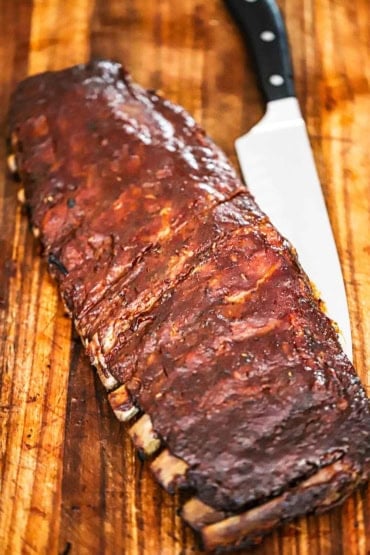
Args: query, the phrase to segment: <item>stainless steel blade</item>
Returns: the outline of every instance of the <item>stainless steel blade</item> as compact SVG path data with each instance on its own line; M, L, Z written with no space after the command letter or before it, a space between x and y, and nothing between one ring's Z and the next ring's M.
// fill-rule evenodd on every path
M339 337L347 355L352 358L352 347L349 314L341 268L331 227L304 121L296 97L268 102L266 113L262 120L247 133L236 141L236 148L242 172L249 189L255 197L259 205L283 236L287 238L297 251L299 260L303 268L317 289L325 305L328 316L338 325L340 332Z

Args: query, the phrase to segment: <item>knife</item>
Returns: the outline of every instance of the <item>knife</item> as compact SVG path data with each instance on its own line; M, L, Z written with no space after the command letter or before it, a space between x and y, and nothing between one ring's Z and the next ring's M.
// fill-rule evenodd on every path
M265 115L250 131L236 140L235 147L244 179L259 205L279 231L296 249L300 263L323 301L326 313L338 327L341 344L348 357L352 358L351 328L343 278L337 251L305 124L294 89L293 74L286 31L280 11L273 0L224 0L231 14L239 26L253 55L261 88L267 103Z

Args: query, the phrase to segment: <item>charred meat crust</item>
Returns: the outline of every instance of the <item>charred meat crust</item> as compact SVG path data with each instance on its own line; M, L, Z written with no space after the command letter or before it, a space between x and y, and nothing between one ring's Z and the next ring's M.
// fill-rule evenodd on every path
M260 211L222 153L183 109L134 84L120 65L109 62L93 62L87 65L32 77L21 83L13 95L9 119L11 143L15 155L11 164L21 175L35 235L40 236L52 275L57 279L64 301L106 388L113 390L108 397L118 418L125 421L144 411L131 433L138 450L149 457L165 446L153 463L153 471L169 490L175 483L192 488L196 495L195 509L203 507L197 524L206 547L235 546L243 542L255 542L267 529L308 511L321 510L341 501L357 484L368 479L370 455L370 426L369 403L353 368L340 347L333 326L325 316L293 252ZM202 521L214 514L225 524ZM172 461L166 472L162 461ZM314 487L315 476L321 483Z

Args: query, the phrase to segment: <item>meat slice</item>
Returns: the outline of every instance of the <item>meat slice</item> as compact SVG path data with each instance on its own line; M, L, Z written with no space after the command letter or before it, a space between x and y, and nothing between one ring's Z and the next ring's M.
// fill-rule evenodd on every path
M10 136L36 235L40 236L50 268L88 352L110 394L109 399L116 414L126 420L141 412L141 417L129 430L134 442L143 454L154 457L151 469L168 491L178 486L191 488L194 496L184 505L183 518L199 531L206 548L228 548L258 541L271 528L302 513L324 510L342 501L358 484L367 480L370 469L370 425L369 402L352 366L341 349L334 328L322 311L290 245L277 233L238 178L225 157L184 110L134 84L119 64L99 62L33 77L21 83L13 95L10 116Z

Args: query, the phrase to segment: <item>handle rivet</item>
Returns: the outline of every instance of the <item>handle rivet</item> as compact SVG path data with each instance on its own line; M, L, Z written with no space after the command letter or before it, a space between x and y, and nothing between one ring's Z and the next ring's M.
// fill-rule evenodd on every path
M262 32L261 31L260 38L265 42L269 42L273 41L276 37L275 33L271 32L273 31L266 30Z
M269 81L271 85L276 86L280 86L284 83L284 79L281 75L277 74L274 74L269 77Z

